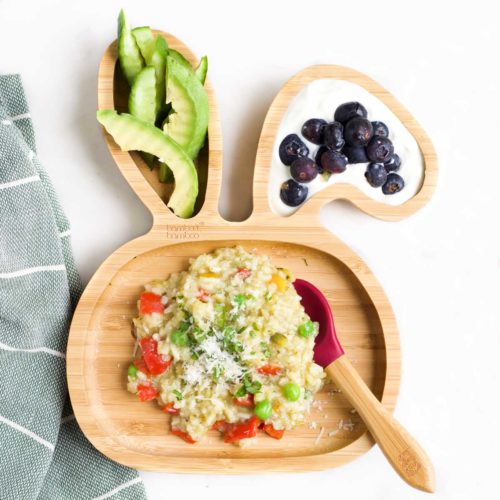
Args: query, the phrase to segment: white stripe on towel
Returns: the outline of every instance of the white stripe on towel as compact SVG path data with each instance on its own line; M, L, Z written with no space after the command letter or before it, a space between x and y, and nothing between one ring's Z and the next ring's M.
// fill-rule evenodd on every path
M33 273L51 271L65 271L66 269L64 265L48 265L46 266L39 266L33 267L11 272L4 273L0 273L0 279L6 279L18 277L28 275Z
M66 230L68 231L60 232L58 237L63 238L70 235L71 234L71 230Z
M30 349L17 348L4 344L0 341L0 349L13 352L22 352L33 353L42 352L59 357L65 359L65 353L61 352L45 347L32 348Z
M36 175L28 177L9 182L0 184L0 190L2 189L6 189L17 186L29 183L36 182L41 180L39 176L37 175Z
M45 440L31 431L8 419L0 415L0 422L2 422L16 430L24 434L46 447L50 450L54 452L54 445L51 443Z
M105 494L101 496L97 497L96 497L92 500L104 500L114 495L120 491L142 481L143 480L139 477L138 477L121 485Z
M25 114L20 114L15 116L11 116L10 119L13 121L29 118L31 117L30 113L23 113Z

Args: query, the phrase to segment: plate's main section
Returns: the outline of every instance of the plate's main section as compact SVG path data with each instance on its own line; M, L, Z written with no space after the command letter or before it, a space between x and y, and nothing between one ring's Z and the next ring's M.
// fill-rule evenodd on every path
M223 246L241 245L251 251L268 255L276 265L288 267L296 276L304 277L319 286L331 302L340 339L347 353L374 393L380 398L384 392L389 401L393 402L398 383L397 377L388 383L386 365L390 362L393 375L398 375L397 336L386 340L375 304L356 277L343 263L328 253L298 244L263 241L230 240L187 242L161 247L144 253L126 263L112 279L94 306L85 341L83 371L78 390L72 383L72 399L80 423L94 421L90 426L82 425L94 445L113 459L140 468L161 470L239 472L255 470L299 470L324 468L350 460L366 450L370 445L365 426L341 393L328 383L320 393L306 424L286 433L284 440L277 441L263 435L245 448L224 444L218 432L213 431L206 441L190 446L168 432L168 416L161 412L155 403L142 403L126 391L126 372L132 351L131 320L136 313L137 298L145 282L186 268L190 258ZM392 350L388 359L386 348L387 343ZM75 399L79 393L85 400Z
M399 339L393 312L382 289L366 264L320 224L320 207L332 199L348 199L369 214L386 219L400 219L414 212L428 201L434 188L437 172L436 156L429 139L410 114L384 89L371 79L351 69L337 66L317 66L305 69L287 82L274 101L265 120L257 154L254 181L254 211L249 219L238 224L222 220L217 209L222 167L222 148L218 113L213 91L207 82L210 105L207 190L201 211L189 220L177 219L165 206L155 179L143 175L136 155L122 152L110 136L104 134L112 156L133 189L152 213L154 222L150 232L115 251L99 268L81 298L72 323L68 348L68 381L75 414L83 431L96 448L114 460L138 468L164 471L230 473L314 470L337 466L354 459L369 449L373 443L364 425L341 393L329 384L322 390L306 424L291 431L279 442L263 435L246 448L224 444L215 430L206 442L189 445L168 433L168 417L153 403L141 403L126 391L126 370L132 351L131 320L136 314L136 301L143 284L154 278L162 278L187 267L189 259L219 247L240 244L248 250L268 255L276 265L289 268L296 276L310 281L323 291L332 306L337 332L347 354L376 396L389 408L394 408L399 385L400 369ZM354 187L341 184L331 186L314 196L292 216L284 218L271 213L267 201L267 180L276 131L286 106L304 85L316 78L326 77L351 80L362 85L389 106L417 140L425 162L425 181L417 196L399 206L386 206L368 199ZM113 89L116 54L112 45L101 62L98 105L101 109L114 106ZM164 34L168 41L193 59L192 54L175 38Z

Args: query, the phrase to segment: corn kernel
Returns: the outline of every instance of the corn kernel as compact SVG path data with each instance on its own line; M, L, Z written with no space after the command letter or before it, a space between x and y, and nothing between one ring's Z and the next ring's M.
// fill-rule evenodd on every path
M273 283L277 286L278 290L283 291L285 290L287 286L287 282L284 278L277 274L273 274L269 283Z
M219 276L219 274L218 273L210 272L205 272L207 273L202 273L201 272L200 277L205 278L218 278Z

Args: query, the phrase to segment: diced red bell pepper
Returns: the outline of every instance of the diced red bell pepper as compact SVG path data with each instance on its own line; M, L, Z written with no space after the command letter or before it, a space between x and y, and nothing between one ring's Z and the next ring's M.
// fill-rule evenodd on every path
M172 362L172 358L161 355L157 353L158 346L158 342L151 337L141 339L140 344L143 353L143 357L146 365L149 371L153 375L158 375L162 373L168 369Z
M165 307L161 300L161 296L150 292L143 292L140 297L140 313L141 315L154 313L155 312L159 313L163 313Z
M251 272L249 269L245 268L238 268L236 274L238 276L244 279L248 278L251 274Z
M252 416L252 417L245 421L241 423L228 424L226 431L225 430L224 442L229 443L240 441L240 440L255 437L257 433L258 428L260 424L260 420L256 416Z
M229 424L224 420L217 420L212 426L212 430L216 430L220 432L224 433L226 429Z
M142 355L141 357L134 359L133 363L138 370L142 372L146 375L149 376L150 374L146 364Z
M233 399L234 404L238 406L250 408L254 406L254 398L253 394L246 394L246 395L242 397L236 398Z
M197 296L197 299L205 303L209 296L209 294L205 289L201 288L199 288L199 292Z
M155 399L158 395L158 392L156 388L150 385L143 384L139 384L137 387L137 393L139 400L143 402L148 401Z
M268 433L267 434L275 439L280 439L283 437L285 430L279 430L274 428L272 424L265 424L263 427L264 432Z
M281 369L281 367L276 365L268 364L257 368L257 372L261 374L268 375L276 375L280 373Z
M179 437L185 441L190 444L193 444L197 442L187 433L177 428L171 428L171 433Z
M162 407L162 411L169 414L177 414L179 413L179 409L175 408L173 402L169 402L164 406Z

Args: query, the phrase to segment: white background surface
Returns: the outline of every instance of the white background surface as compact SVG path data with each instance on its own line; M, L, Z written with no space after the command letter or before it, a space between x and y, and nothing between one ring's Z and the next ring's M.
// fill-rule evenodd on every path
M499 319L500 237L499 233L500 163L500 75L498 53L500 34L495 2L475 2L293 1L212 2L200 0L186 2L85 0L81 2L0 0L0 72L22 72L36 129L40 156L51 176L73 228L73 245L80 270L86 281L104 258L121 244L149 230L150 216L117 171L106 149L95 119L97 65L104 49L115 36L115 18L122 3L134 25L150 24L171 32L184 41L198 54L210 55L209 76L218 94L225 146L225 178L222 201L223 215L233 219L243 219L250 211L249 185L259 131L267 108L278 89L293 73L313 63L339 63L364 71L390 90L418 119L434 141L440 160L440 183L434 200L418 214L398 224L377 221L344 204L330 206L323 212L324 223L364 258L381 282L394 307L401 333L403 372L396 416L411 430L432 457L437 473L437 499L500 499L498 488L500 323ZM425 494L411 490L394 474L376 447L370 453L342 468L315 473L240 477L143 474L150 499L202 497L207 500L231 498L261 500L280 498L295 499L322 495L337 499L394 500L423 498Z

